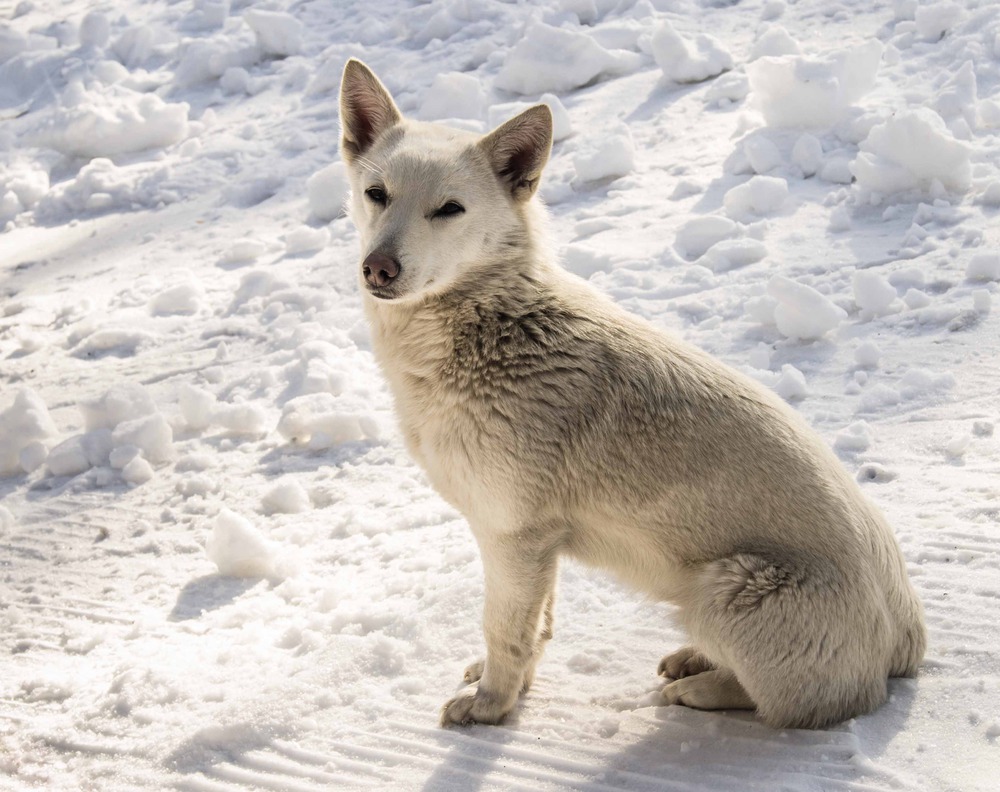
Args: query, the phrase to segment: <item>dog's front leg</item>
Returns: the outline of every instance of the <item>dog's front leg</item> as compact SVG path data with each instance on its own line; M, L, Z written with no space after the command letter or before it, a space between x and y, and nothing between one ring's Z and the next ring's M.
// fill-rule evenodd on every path
M483 624L487 653L481 677L444 705L441 715L441 725L477 723L496 724L515 706L518 695L530 680L540 647L539 636L543 609L550 598L555 581L557 557L550 538L531 531L479 539L485 575L485 602Z

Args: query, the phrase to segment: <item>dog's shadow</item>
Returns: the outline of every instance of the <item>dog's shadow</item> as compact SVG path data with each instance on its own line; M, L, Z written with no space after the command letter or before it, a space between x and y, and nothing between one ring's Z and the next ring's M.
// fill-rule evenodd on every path
M874 763L906 723L917 691L913 680L890 680L891 703L870 715L824 730L771 729L749 712L703 712L674 705L636 710L637 739L622 747L621 740L605 743L580 733L572 723L566 726L567 737L560 737L558 728L544 730L553 736L531 735L527 718L518 719L516 712L500 727L475 727L441 730L435 739L446 755L422 785L423 792L468 792L488 788L560 788L586 792L609 792L613 790L738 789L756 792L772 792L776 789L815 789L852 788L874 770ZM630 716L623 712L622 723Z

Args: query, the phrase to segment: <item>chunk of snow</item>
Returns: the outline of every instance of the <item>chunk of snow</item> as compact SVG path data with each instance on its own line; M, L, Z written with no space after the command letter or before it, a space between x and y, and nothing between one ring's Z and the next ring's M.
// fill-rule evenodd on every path
M784 178L758 175L753 177L747 182L730 189L724 196L724 205L727 213L732 217L741 218L748 214L767 215L780 210L789 195L787 182Z
M425 94L419 113L419 117L427 120L450 119L467 119L482 120L486 111L487 97L481 81L475 76L459 72L449 72L436 75L431 85Z
M269 11L257 8L251 8L244 11L243 18L254 33L259 47L265 54L282 57L298 54L301 50L304 31L304 25L293 16L285 12Z
M729 239L737 235L740 227L732 220L718 215L708 215L689 220L677 230L675 245L679 252L690 260L697 259L703 255L714 245L722 240Z
M823 150L821 142L814 136L808 133L800 135L793 147L791 157L794 164L799 167L804 176L808 177L817 173L823 165Z
M809 395L804 375L801 371L791 364L783 364L777 380L772 387L778 395L787 401L799 400Z
M169 461L173 456L173 433L171 427L161 413L154 414L122 422L115 427L112 434L113 446L132 445L138 447L149 462L158 463Z
M16 521L14 515L7 507L0 505L0 531L5 532L13 529L16 525Z
M319 251L326 247L330 240L330 232L325 228L314 229L308 226L300 226L284 236L286 255L297 255L305 253L311 253Z
M868 424L864 421L857 421L838 433L834 441L834 448L839 451L858 453L866 450L871 446L872 438Z
M775 57L762 57L746 66L754 99L769 126L784 127L826 128L843 118L847 109L873 88L882 52L882 44L873 38L857 46L824 57L810 58L794 55Z
M777 301L774 311L775 324L780 333L791 339L806 340L815 340L837 327L846 316L846 312L823 295L811 287L776 274L768 283L768 294Z
M87 471L92 467L82 443L82 435L76 435L63 441L50 450L46 462L47 468L53 476L74 476Z
M590 142L590 146L584 145L573 161L577 177L581 183L625 176L634 169L635 148L629 128L622 124Z
M267 414L260 405L251 403L243 403L239 404L222 404L218 406L213 414L213 421L234 434L256 436L265 434L267 430Z
M308 178L306 184L306 189L311 213L319 220L330 221L343 214L350 189L345 163L335 162L318 171Z
M154 470L147 460L138 455L134 457L121 468L121 474L123 479L130 484L137 485L144 483L152 479L154 475Z
M79 406L84 420L85 429L89 431L104 428L112 429L120 423L152 415L157 412L154 401L146 388L136 383L122 383L112 387L97 399L81 402Z
M717 273L726 271L758 262L767 256L768 250L765 244L756 239L746 238L719 241L711 246L702 257L698 259L698 263Z
M974 255L970 260L966 269L966 277L972 281L993 281L1000 280L1000 252L982 252Z
M921 4L915 11L914 19L917 34L922 38L928 41L938 41L949 30L959 23L964 15L964 11L958 3L937 1Z
M945 443L945 451L948 456L955 458L959 458L965 455L971 444L973 438L967 433L963 433L952 437Z
M30 473L37 469L45 463L49 452L47 446L40 441L32 441L19 450L18 455L19 464L25 472Z
M612 53L584 33L536 22L531 24L515 46L509 50L494 81L495 88L521 94L562 93L587 84L603 74L624 73L639 65L639 56L634 53L622 52Z
M194 315L200 310L204 292L199 284L191 279L186 282L177 284L166 288L156 293L149 301L149 310L152 315L157 316L184 315Z
M37 442L43 441L56 435L57 431L44 402L34 391L28 388L22 388L17 393L12 404L0 413L0 476L8 476L30 471L22 463L20 456L22 451Z
M275 548L272 542L266 540L257 528L247 519L228 509L222 509L217 516L212 532L207 541L206 549L209 559L216 564L220 574L235 577L273 577L276 571L275 564Z
M743 148L748 161L754 172L758 174L764 174L780 166L783 162L782 156L777 146L769 139L760 135L756 135L744 141Z
M884 195L911 190L931 191L936 181L949 190L964 192L971 184L970 146L955 139L939 115L929 108L922 107L898 112L881 124L876 125L861 144L859 154L851 165L851 171L864 191Z
M724 106L730 103L739 101L745 98L749 92L749 80L744 70L740 69L723 74L716 78L708 87L705 94L705 99L708 104L719 106Z
M753 61L763 57L776 57L801 54L801 48L785 28L779 25L774 25L766 28L758 37L752 46L748 61Z
M666 79L679 83L692 83L701 82L733 68L733 59L722 43L716 38L707 34L699 34L693 41L685 39L677 32L669 21L663 21L654 31L650 40L653 57L662 70Z
M294 398L285 404L277 429L286 439L301 443L307 443L313 448L326 448L349 442L377 437L377 425L370 417L342 410L333 394L315 393Z
M156 94L136 92L120 86L112 86L102 90L89 90L77 83L66 90L63 103L56 107L37 133L36 144L54 149L64 154L89 158L111 156L170 146L184 139L188 133L188 105L184 103L166 103Z
M286 514L294 514L308 511L311 507L310 498L304 487L295 478L288 478L277 483L263 495L261 503L265 514L270 515L279 513Z
M879 362L881 353L876 344L871 341L864 341L856 347L854 354L855 362L860 366L867 368L876 368Z
M108 44L110 37L110 22L106 14L96 11L90 11L81 21L78 34L81 47L103 48Z
M890 307L896 298L896 290L887 280L877 273L865 270L856 270L852 277L852 287L855 302L864 314L871 316L879 316L889 312Z

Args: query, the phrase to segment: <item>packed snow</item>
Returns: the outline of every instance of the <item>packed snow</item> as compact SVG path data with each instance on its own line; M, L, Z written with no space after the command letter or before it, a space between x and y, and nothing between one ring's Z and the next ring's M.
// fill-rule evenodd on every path
M303 3L286 0L182 0L166 3L25 0L0 7L0 789L22 790L517 790L882 790L987 792L1000 774L1000 434L1000 224L1000 15L994 0L740 0L467 0ZM931 643L919 678L890 682L890 699L879 711L823 731L772 731L749 715L657 706L657 661L687 641L670 606L649 602L599 572L564 563L554 633L533 688L503 726L440 730L436 714L483 648L480 620L484 581L474 538L405 452L357 296L360 242L344 211L350 188L339 155L339 76L348 57L361 57L380 75L406 115L484 132L539 101L552 108L556 141L539 192L550 208L552 248L568 269L654 325L682 336L776 391L810 422L890 519L925 607Z

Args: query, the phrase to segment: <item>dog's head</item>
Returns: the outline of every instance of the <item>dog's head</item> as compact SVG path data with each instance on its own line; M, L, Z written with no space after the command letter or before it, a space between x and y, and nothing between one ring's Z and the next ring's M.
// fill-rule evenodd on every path
M380 80L361 62L351 58L344 69L340 98L342 156L347 164L352 190L349 212L361 235L362 257L360 272L362 288L381 301L410 300L447 291L462 279L473 278L515 253L525 237L525 206L535 193L552 144L552 114L545 105L533 106L483 137L436 124L405 120Z

